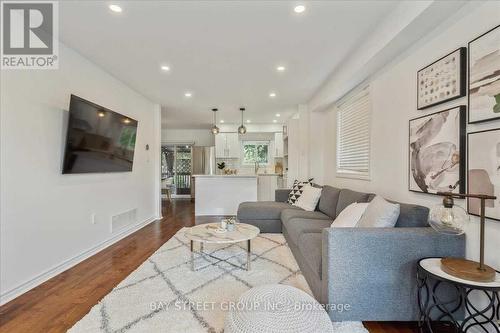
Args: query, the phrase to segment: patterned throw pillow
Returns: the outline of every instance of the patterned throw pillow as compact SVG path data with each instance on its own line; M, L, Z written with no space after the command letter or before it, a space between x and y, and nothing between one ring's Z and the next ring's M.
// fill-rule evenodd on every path
M307 181L305 181L301 182L297 180L295 180L288 198L288 203L293 205L301 195L303 191L303 187L307 185L312 185L313 178L311 178Z

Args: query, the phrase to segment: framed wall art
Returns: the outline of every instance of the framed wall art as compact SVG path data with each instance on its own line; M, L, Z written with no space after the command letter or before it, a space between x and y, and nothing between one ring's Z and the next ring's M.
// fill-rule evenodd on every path
M468 133L468 170L467 174L468 192L475 194L483 194L497 196L497 200L486 200L485 215L488 218L500 221L500 128L497 129ZM480 216L480 199L468 199L468 213L474 215Z
M465 151L466 129L466 114L465 105L456 107L420 117L409 121L409 191L433 194L443 192L465 193Z
M466 47L461 47L418 71L417 74L417 109L421 110L433 106L461 97L466 95L466 79L465 75L466 67Z
M500 25L469 42L469 123L477 123L496 119L500 119Z

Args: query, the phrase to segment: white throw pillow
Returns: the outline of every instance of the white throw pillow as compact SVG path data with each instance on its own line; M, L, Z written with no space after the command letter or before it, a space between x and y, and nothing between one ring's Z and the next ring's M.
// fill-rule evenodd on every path
M342 211L334 221L331 226L333 228L343 228L356 227L359 221L365 212L369 204L370 203L355 203L357 202L351 204Z
M381 197L377 195L370 203L367 208L364 214L356 226L361 227L378 227L385 228L394 227L399 217L400 213L400 205L390 203Z
M305 185L303 189L301 196L292 204L307 211L314 211L319 201L321 194L322 189L314 187L310 185Z

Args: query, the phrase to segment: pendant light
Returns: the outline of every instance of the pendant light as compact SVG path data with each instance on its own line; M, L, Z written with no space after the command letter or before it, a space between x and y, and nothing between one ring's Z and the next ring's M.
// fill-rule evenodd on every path
M245 134L247 130L245 126L244 125L243 113L245 110L246 109L242 107L241 109L240 107L241 115L241 124L238 129L238 133L241 134Z
M213 113L213 125L211 129L212 134L216 135L217 134L218 134L220 130L219 129L216 124L216 112L219 110L216 108L214 108L212 109Z

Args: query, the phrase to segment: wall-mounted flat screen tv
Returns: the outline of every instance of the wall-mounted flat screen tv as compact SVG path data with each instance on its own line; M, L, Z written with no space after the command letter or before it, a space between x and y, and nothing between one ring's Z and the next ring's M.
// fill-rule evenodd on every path
M138 122L131 118L98 105L76 96L71 95L68 126L63 170L63 174L90 173L127 172L132 170Z

